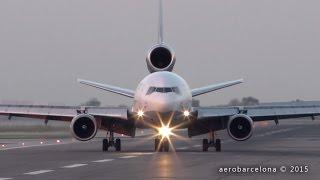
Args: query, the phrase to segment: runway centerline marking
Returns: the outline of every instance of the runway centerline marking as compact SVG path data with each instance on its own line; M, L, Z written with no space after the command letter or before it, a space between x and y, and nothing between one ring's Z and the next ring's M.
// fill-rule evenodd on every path
M37 170L39 171L34 171L26 173L23 174L30 175L36 175L46 173L54 171L52 170Z
M73 164L71 165L64 166L61 168L73 168L80 167L88 165L89 164Z
M198 145L194 145L193 147L200 147L202 145L196 144Z
M14 178L0 178L0 180L9 180Z
M104 159L100 160L92 161L92 162L96 163L109 162L115 160L113 159Z
M138 157L136 156L123 156L118 158L125 159Z

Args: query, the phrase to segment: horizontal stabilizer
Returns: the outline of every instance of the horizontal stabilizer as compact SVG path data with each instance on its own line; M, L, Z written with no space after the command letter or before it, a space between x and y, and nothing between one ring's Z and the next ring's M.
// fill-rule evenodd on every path
M239 79L239 80L230 81L217 84L207 86L199 88L193 89L191 90L192 96L192 97L196 96L210 92L218 90L224 88L232 86L238 84L243 83L243 79Z
M88 80L78 79L78 82L82 84L83 84L100 89L111 92L122 95L128 97L133 98L134 96L134 91L132 90L122 88L105 84L89 81Z

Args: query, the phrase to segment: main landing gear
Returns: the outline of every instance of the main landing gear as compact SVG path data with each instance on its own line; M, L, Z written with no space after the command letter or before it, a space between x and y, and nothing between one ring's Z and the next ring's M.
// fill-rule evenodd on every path
M202 145L203 149L204 152L208 151L209 147L215 147L216 151L219 152L221 151L221 140L219 139L215 139L214 134L214 132L210 132L209 135L209 140L207 139L203 139Z
M112 132L110 132L110 134L109 138L104 138L102 144L102 150L104 151L108 151L109 147L114 147L116 151L121 151L121 139L118 138L114 139L114 133Z
M169 140L166 138L164 138L161 142L161 139L159 138L155 138L155 151L160 152L164 152L162 151L167 152L169 151Z

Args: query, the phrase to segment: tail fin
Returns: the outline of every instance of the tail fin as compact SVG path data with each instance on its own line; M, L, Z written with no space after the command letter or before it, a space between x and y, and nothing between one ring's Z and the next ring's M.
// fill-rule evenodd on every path
M159 18L158 22L159 20L158 24L159 22L158 27L158 42L159 44L163 44L164 42L163 26L163 4L162 0L159 0Z

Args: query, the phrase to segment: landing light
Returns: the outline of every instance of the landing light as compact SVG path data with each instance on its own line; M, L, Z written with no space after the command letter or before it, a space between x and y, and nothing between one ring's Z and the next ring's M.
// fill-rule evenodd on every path
M140 117L143 117L144 116L144 112L141 110L139 110L137 114L139 118Z
M172 128L169 128L169 126L161 126L163 127L159 128L159 134L164 138L169 138L169 136L173 134L172 132Z
M183 113L184 116L187 117L191 114L190 113L188 110L185 110Z

